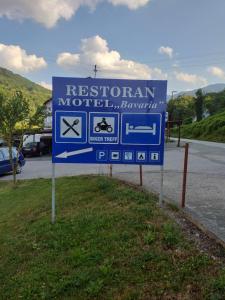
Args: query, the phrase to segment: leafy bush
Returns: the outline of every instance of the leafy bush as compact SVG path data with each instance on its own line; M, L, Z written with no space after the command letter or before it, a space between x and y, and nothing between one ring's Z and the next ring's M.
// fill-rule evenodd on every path
M213 115L199 122L195 122L191 124L181 126L181 136L187 138L191 138L202 139L212 141L225 142L225 112L221 112L221 113ZM173 135L177 135L177 129L173 129L172 132Z
M193 120L191 117L189 118L184 119L183 123L184 125L191 124L192 124Z

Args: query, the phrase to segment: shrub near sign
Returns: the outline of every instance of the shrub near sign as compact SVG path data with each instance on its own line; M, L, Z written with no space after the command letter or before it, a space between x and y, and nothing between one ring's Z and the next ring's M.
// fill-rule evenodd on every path
M116 79L67 78L53 77L53 154L52 159L53 163L89 163L130 164L163 165L164 149L164 135L167 85L167 81L122 80Z

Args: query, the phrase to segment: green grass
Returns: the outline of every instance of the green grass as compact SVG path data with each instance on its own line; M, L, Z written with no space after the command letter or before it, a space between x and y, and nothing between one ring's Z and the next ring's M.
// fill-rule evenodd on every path
M205 140L209 141L220 142L225 142L225 112L222 112L209 117L199 122L194 122L193 124L185 125L181 127L181 137L193 139ZM171 132L173 136L177 136L177 129L173 129Z
M153 299L224 299L225 285L225 272L219 264L211 260L207 255L200 253L190 241L186 240L180 230L156 205L156 200L155 196L134 189L110 178L87 176L83 177L65 178L57 179L57 221L55 225L50 225L51 201L51 186L49 180L33 180L20 182L17 188L13 188L10 183L0 183L0 299L74 299L78 300L91 299L116 299L120 300Z

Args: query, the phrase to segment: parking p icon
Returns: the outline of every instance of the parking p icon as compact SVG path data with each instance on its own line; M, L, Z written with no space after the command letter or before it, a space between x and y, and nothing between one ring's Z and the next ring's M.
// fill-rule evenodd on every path
M106 150L97 150L96 153L96 160L99 161L107 161L108 159L108 151Z

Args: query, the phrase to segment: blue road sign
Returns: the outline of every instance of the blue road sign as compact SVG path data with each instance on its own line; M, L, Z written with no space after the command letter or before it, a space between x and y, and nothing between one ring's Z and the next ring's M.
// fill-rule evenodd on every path
M79 78L67 78L53 77L53 138L52 161L55 163L74 163L131 164L162 165L164 157L164 137L167 85L167 81L128 80Z

